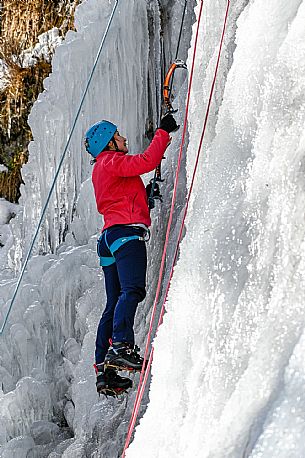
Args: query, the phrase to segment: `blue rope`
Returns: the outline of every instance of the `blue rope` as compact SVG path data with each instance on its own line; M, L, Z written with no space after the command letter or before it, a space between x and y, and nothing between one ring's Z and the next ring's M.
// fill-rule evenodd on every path
M74 131L86 96L90 85L100 57L104 44L107 35L114 15L119 2L119 0L115 0L115 4L112 10L112 12L105 31L98 51L85 89L71 129L63 152L57 169L48 195L45 203L34 235L32 240L24 263L19 276L13 296L10 305L3 322L2 326L0 330L0 335L3 333L13 306L26 268L29 260L41 226L53 191L63 162L66 154Z

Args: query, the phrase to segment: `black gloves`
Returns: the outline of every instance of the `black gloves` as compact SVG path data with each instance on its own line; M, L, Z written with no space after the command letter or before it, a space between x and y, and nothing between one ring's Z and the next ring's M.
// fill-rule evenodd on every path
M180 126L178 125L177 124L174 118L171 113L168 113L161 119L159 128L163 129L164 130L169 133L173 132L179 129Z

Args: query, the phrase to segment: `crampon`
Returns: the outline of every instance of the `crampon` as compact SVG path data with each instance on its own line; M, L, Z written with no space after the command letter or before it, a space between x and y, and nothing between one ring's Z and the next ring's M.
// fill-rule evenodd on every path
M109 369L113 369L119 371L126 371L130 373L131 374L138 372L141 372L141 368L137 368L137 369L131 367L127 364L122 363L121 361L117 364L114 362L105 363L105 368Z
M122 388L117 388L105 387L98 391L99 396L104 395L107 399L108 395L110 397L118 397L128 392L128 389Z

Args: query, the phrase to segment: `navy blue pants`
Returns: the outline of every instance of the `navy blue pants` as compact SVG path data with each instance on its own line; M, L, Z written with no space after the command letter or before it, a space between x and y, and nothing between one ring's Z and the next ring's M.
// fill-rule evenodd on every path
M102 363L110 345L109 338L114 342L124 342L134 345L134 333L133 331L134 319L138 303L144 299L146 294L146 280L147 258L145 242L136 238L128 241L120 246L113 254L110 251L112 244L120 238L133 237L137 236L143 238L145 230L139 227L119 225L109 228L103 232L99 240L97 249L99 257L102 257L104 262L103 268L107 300L105 309L100 320L97 332L95 358L97 364Z

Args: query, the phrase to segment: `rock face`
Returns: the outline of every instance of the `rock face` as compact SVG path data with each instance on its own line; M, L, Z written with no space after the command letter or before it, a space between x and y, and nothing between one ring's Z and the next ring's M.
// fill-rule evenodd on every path
M73 27L74 10L79 0L71 1L67 0L47 2L40 0L30 0L23 2L4 0L1 2L0 19L1 24L0 35L0 162L9 167L7 171L0 170L0 196L12 202L18 202L22 180L20 170L23 164L27 162L28 154L27 146L31 138L31 132L27 123L27 119L32 106L38 95L43 89L43 79L52 71L50 62L55 48L67 31Z

